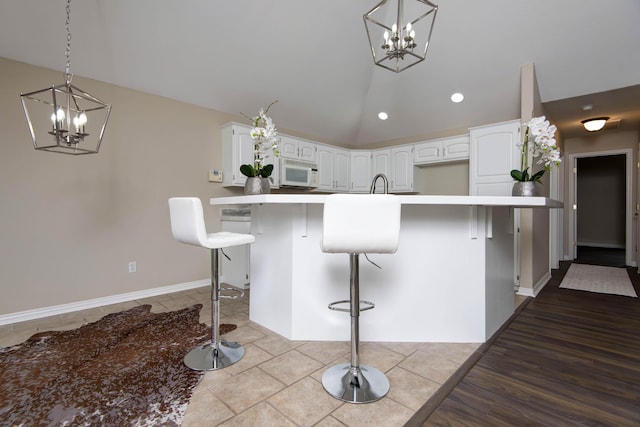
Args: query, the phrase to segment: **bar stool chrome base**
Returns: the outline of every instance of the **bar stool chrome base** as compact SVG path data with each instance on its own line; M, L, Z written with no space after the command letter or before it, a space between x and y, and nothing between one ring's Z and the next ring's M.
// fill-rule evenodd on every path
M376 401L384 397L388 392L390 388L390 384L387 378L382 372L375 368L367 365L361 365L357 367L353 367L350 363L343 363L331 367L324 372L322 379L322 383L325 390L334 397L340 400L351 403L368 403Z
M184 357L184 362L187 367L193 370L202 371L207 371L221 369L237 362L244 356L244 347L235 342L231 342L221 341L216 350L212 343L208 343L193 349Z

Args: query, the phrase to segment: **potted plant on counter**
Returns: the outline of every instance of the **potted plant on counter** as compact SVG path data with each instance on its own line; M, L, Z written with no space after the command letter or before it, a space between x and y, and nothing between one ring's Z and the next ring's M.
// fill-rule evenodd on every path
M265 159L271 151L276 158L280 155L277 147L277 131L271 118L266 115L272 105L277 102L277 100L268 105L267 110L260 109L258 115L251 118L243 114L246 118L250 119L253 127L250 132L252 138L254 143L254 160L253 164L244 164L240 166L240 172L247 177L244 189L244 194L262 194L270 192L270 177L273 171L274 164L264 164Z
M545 172L549 170L554 166L559 166L561 161L555 138L556 126L549 123L544 116L532 118L526 125L525 133L521 147L521 170L515 169L510 172L511 177L516 181L512 191L512 196L539 196L538 187ZM536 157L540 157L536 164L543 165L543 169L535 173L530 174L530 169L532 173L532 162Z

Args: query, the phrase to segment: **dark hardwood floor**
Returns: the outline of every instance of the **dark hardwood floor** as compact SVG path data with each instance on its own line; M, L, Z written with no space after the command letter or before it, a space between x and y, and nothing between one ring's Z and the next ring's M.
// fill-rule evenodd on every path
M588 264L618 267L625 267L626 263L625 256L625 248L607 248L583 246L577 246L577 257L576 262L583 264Z
M570 262L562 262L559 270L553 270L551 280L537 297L528 299L508 323L480 348L455 377L441 388L441 393L437 394L408 422L408 426L640 426L640 298L635 298L578 291L558 288ZM640 294L640 279L635 268L627 268L636 292Z

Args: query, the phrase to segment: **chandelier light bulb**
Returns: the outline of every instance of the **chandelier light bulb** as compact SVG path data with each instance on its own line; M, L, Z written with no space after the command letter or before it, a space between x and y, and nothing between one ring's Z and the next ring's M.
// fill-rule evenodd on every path
M79 116L79 121L80 125L86 125L87 121L87 117L85 113L83 111Z
M392 26L392 33L395 33L393 34L397 33L397 25L394 23Z
M65 113L63 109L61 108L59 108L56 113L56 117L58 121L63 121L65 118Z
M406 24L406 30L407 34L410 34L412 29L412 26L410 22Z

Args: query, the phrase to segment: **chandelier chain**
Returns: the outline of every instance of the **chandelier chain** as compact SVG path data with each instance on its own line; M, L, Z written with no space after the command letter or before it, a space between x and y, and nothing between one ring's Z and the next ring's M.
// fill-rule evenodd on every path
M71 82L70 65L71 43L70 20L70 6L71 0L67 0L66 7L66 20L65 24L66 34L66 40L67 40L65 52L66 58L65 73L67 82Z

